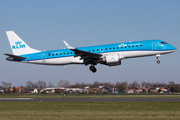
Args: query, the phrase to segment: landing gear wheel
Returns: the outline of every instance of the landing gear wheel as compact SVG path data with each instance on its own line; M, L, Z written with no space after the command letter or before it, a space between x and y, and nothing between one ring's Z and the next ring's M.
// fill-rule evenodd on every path
M97 70L94 66L91 65L89 68L94 74Z
M157 60L158 65L160 62L160 60Z

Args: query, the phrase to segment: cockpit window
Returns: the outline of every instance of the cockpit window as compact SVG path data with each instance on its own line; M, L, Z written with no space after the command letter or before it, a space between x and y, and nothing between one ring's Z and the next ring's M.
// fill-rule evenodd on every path
M169 43L163 42L160 43L163 44L167 44Z

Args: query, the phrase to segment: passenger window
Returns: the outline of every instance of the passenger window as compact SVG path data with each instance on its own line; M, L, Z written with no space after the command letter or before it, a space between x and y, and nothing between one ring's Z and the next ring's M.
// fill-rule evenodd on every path
M123 48L122 46L121 49Z
M98 52L98 49L97 50Z
M54 54L51 55L54 56Z
M110 48L109 48L110 50L112 49Z
M93 51L94 51L94 50L93 49Z
M130 46L129 47L130 49Z
M115 49L115 48L116 47L112 48Z
M69 53L70 52L66 53L69 54Z
M116 48L119 49L119 47Z
M131 46L134 47L134 46L135 45Z
M65 53L64 54L65 56Z
M125 47L126 49L126 46Z
M61 56L61 53L60 54Z
M107 48L106 49L107 51Z
M135 46L138 47L138 45Z
M102 48L101 51L103 50Z
M71 53L72 55L72 52Z
M56 55L58 55L57 53Z
M89 51L90 53L90 50Z
M141 44L140 46L142 46Z

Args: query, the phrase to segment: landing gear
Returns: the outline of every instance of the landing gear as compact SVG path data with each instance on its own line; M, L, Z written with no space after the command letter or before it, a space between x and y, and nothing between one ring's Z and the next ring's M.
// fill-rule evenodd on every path
M159 61L158 58L160 55L156 55L157 63L158 64L160 63L160 59Z
M92 65L88 68L94 73L97 71L97 70L94 65Z
M160 60L157 60L158 65L160 62Z

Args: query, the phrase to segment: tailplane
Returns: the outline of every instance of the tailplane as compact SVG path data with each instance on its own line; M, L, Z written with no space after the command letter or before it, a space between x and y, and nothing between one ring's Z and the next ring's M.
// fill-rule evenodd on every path
M14 55L21 55L34 53L41 52L41 51L30 48L17 34L12 31L6 31L7 36L11 47L12 51Z

